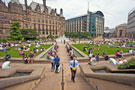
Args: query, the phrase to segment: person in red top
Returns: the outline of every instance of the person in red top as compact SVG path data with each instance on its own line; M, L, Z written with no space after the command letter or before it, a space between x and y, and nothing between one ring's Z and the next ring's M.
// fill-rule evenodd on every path
M118 49L116 53L115 52L116 57L121 58L122 58L122 56L119 51Z

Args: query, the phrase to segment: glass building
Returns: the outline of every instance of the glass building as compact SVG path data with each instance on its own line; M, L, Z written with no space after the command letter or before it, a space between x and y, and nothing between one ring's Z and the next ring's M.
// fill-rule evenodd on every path
M97 36L102 36L104 31L104 16L102 12L100 11L98 11L94 13L93 12L89 12L85 15L80 16L69 19L68 18L65 22L65 26L66 32L89 32L89 33L92 37Z
M127 38L135 39L135 7L129 12L128 16L128 20L127 31Z

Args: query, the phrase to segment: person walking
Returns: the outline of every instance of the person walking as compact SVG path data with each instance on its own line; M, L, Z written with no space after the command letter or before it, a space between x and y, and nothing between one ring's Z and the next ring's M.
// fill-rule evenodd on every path
M55 61L56 68L55 72L58 73L58 68L60 65L60 59L58 55L57 54L55 58L54 59L54 63Z
M55 62L54 61L54 56L53 55L49 57L51 61L51 72L53 72L53 71L55 67L54 68L55 64L54 66Z
M69 64L70 65L71 73L71 79L75 84L75 78L77 70L78 64L79 66L77 59L76 61L76 56L73 56L73 57Z

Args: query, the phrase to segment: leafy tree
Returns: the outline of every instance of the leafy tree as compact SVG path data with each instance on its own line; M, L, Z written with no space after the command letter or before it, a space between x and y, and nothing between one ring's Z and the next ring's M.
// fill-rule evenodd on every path
M55 38L58 38L58 36L55 36Z
M12 22L11 24L10 35L13 40L21 40L22 36L20 28L20 23L18 22Z
M30 29L23 29L22 28L21 33L25 40L36 39L37 35L37 34L36 30Z
M65 32L65 36L69 38L78 38L83 39L81 38L89 39L90 37L90 36L89 32L79 32L81 33L77 32Z
M52 35L48 35L47 38L52 40L53 38L54 40L54 36Z

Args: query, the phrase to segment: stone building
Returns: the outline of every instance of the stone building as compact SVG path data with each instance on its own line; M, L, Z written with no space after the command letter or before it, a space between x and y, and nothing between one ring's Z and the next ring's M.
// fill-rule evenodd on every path
M115 32L116 29L114 28L105 27L104 30L104 35L102 35L106 38L112 38L116 37Z
M89 32L89 33L92 37L97 36L102 36L104 32L104 16L102 12L100 11L94 12L96 13L90 12L88 10L87 14L80 16L69 19L68 18L65 22L65 28L66 32Z
M126 38L127 25L128 24L122 24L117 26L116 27L116 31L115 31L117 39L118 38Z
M11 0L8 4L8 6L6 6L4 2L1 0L0 1L0 37L6 37L10 36L9 29L10 31L10 26L11 22L18 21L20 22L22 30L23 29L32 29L36 30L39 36L41 37L45 37L49 35L58 36L62 36L64 33L65 18L63 16L63 9L60 9L60 14L57 13L57 9L52 9L52 8L47 6L46 4L46 0L43 0L43 4L40 4L36 2L32 1L30 5L27 4L27 0L23 0L25 1L25 4L22 4L18 1L20 0Z
M127 31L127 38L135 39L135 7L129 12L128 16L128 20Z

